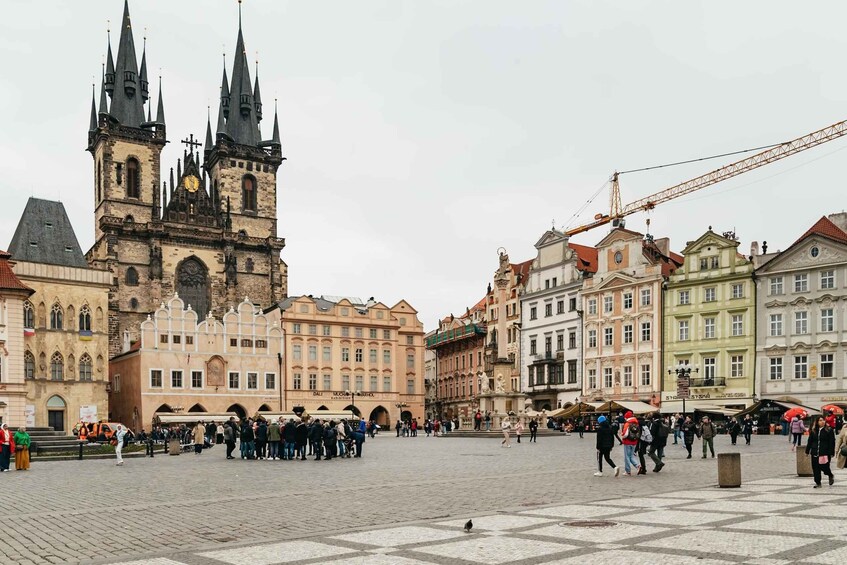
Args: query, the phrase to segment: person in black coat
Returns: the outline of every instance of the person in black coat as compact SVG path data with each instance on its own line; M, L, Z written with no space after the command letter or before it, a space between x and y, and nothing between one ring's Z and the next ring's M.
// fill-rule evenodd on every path
M751 416L747 414L744 419L742 423L742 432L745 439L746 445L750 445L753 428L753 420Z
M283 442L282 459L293 460L295 455L296 439L296 425L293 419L289 419L287 423L284 426L282 432Z
M738 435L741 431L741 426L735 417L732 417L728 426L727 430L730 436L732 445L736 445Z
M248 420L242 425L241 432L241 453L242 459L254 459L254 451L255 445L254 440L255 438L252 423L252 421Z
M597 421L598 425L596 432L596 444L598 467L598 471L593 475L598 476L603 476L603 469L602 467L604 458L614 471L615 478L619 476L621 470L615 464L610 457L611 450L614 446L616 436L606 416L600 416Z
M530 442L537 443L537 437L538 423L536 419L532 418L530 421L528 426L530 431Z
M648 448L648 454L655 465L653 471L658 473L665 465L662 460L664 447L667 445L667 438L670 432L670 428L669 424L666 420L667 416L663 416L657 415L652 421L650 428L652 439Z
M300 421L295 428L295 438L297 453L302 461L306 459L306 447L308 440L308 427L304 422Z
M334 421L330 421L329 425L324 432L324 443L326 447L326 460L329 460L337 456L337 444L338 446L336 424Z
M256 443L257 459L262 460L266 458L266 449L268 438L268 428L265 420L260 420L256 432Z
M316 456L314 460L321 460L323 436L324 432L324 428L320 420L316 419L309 429L309 440Z
M834 476L830 468L830 463L835 451L835 434L833 429L828 425L823 417L819 417L814 423L810 431L809 436L805 450L805 454L810 455L815 484L813 488L820 488L821 484L822 474L828 475L829 485L834 484Z
M692 448L696 432L696 425L692 420L690 416L686 416L680 427L680 429L683 435L684 445L688 453L687 459L691 459L692 455Z

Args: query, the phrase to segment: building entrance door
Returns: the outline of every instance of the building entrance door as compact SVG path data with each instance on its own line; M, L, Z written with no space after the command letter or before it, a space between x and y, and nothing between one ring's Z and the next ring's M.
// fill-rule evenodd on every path
M64 410L48 410L48 426L52 427L56 431L64 431Z

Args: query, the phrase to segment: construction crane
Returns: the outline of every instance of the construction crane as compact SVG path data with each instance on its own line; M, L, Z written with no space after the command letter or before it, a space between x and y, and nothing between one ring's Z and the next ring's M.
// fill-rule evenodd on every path
M791 141L780 144L737 162L729 164L703 175L670 187L649 196L634 201L622 207L618 179L619 173L615 172L611 178L610 199L610 214L596 214L593 222L565 231L568 236L582 233L597 227L611 223L616 227L623 227L625 217L638 212L651 210L659 204L691 193L782 159L841 137L847 134L847 120L845 120L808 134Z

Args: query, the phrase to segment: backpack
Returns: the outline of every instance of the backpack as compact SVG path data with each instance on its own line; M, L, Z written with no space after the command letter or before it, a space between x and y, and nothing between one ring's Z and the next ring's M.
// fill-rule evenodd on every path
M670 426L663 421L660 421L660 425L658 430L658 434L659 438L664 439L668 437L670 430Z
M642 441L646 443L651 443L653 440L652 434L648 426L644 426L642 429L641 440Z
M640 428L639 424L635 423L631 423L628 427L627 432L627 439L634 440L638 440L640 437Z

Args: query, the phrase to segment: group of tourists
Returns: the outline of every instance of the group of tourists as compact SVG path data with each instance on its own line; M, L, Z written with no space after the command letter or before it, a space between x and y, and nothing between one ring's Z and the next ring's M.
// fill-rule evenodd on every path
M30 467L30 455L29 451L31 443L31 439L24 426L19 427L15 434L10 431L7 424L4 423L0 425L0 472L8 472L10 468L11 454L15 453L15 466L16 470L28 470Z

